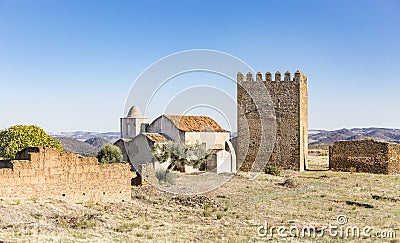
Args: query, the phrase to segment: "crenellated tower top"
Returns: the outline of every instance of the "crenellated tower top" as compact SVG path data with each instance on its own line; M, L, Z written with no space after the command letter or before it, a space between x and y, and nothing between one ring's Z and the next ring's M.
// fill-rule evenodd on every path
M274 81L272 78L272 73L268 71L265 75L265 79L263 79L263 76L261 72L257 72L256 74L256 78L254 81L253 75L250 71L245 75L240 72L238 72L237 76L237 80L239 83L242 82L259 82L257 81L274 82L280 81L287 82L307 82L307 77L302 73L298 70L294 73L294 76L292 80L291 75L290 71L285 71L283 81L281 76L281 74L278 70L275 74Z

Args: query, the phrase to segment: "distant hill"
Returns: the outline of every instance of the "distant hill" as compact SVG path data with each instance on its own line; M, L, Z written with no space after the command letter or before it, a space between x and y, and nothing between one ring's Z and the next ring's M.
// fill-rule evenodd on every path
M102 146L108 143L113 143L120 138L120 132L106 132L102 133L98 132L92 132L78 131L76 132L64 132L54 133L50 134L61 142L63 146L65 151L79 154L83 156L96 156L98 152Z
M309 130L309 145L330 145L337 141L342 140L358 140L362 139L369 138L376 140L384 141L389 142L400 143L400 129L378 128L355 128L351 129L343 129L331 131L321 130Z
M71 152L79 154L83 156L96 156L99 149L93 146L88 143L74 139L75 138L61 137L57 137L56 139L60 141L64 147L64 151L69 152Z
M97 149L99 149L106 144L108 144L111 142L103 138L99 137L92 137L94 138L90 138L85 141L85 143L87 143L93 146Z

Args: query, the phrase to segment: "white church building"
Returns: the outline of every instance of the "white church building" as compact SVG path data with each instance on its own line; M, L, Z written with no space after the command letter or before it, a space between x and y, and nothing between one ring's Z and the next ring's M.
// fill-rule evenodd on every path
M120 118L121 139L114 143L121 149L125 161L129 161L136 170L140 170L141 164L152 162L157 168L158 161L154 161L154 157L152 154L152 149L156 143L166 143L170 141L180 141L186 145L204 144L207 151L210 153L207 159L206 170L211 172L222 173L227 172L229 173L236 172L236 158L234 149L230 141L230 132L224 129L214 120L207 116L192 116L170 115L163 115L157 118L150 124L148 119L144 118L138 107L132 105L126 117Z

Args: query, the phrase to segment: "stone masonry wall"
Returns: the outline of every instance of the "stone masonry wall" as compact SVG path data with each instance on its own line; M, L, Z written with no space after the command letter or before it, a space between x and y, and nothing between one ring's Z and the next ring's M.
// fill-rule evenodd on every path
M338 171L350 171L352 167L358 172L374 173L379 174L400 174L400 145L396 144L392 144L385 142L380 142L372 140L358 140L356 141L343 141L335 142L329 149L329 163L330 169Z
M308 96L307 77L298 71L292 80L289 71L285 73L283 81L279 72L275 73L275 80L272 80L271 72L267 72L263 81L261 73L257 73L255 82L250 72L245 76L239 72L238 76L237 100L238 104L238 161L244 161L241 170L245 171L249 171L256 158L261 161L268 158L269 153L273 152L266 166L277 166L285 169L304 170L307 164L308 142ZM275 113L275 123L276 137L275 144L272 151L265 151L260 149L260 140L269 138L262 138L262 135L268 134L269 136L274 133L269 126L261 128L261 118L262 114L271 113L268 107L271 101ZM271 124L274 120L266 116L266 124ZM267 94L262 87L263 85L269 93L271 100L267 98ZM266 106L255 107L257 102Z
M389 143L388 148L389 146L389 150L388 157L389 157L388 164L388 174L400 174L400 145L396 144L393 144Z
M89 201L106 201L111 202L126 201L131 199L130 174L130 165L126 163L102 164L98 163L97 158L84 158L72 153L64 153L52 148L30 147L17 153L16 158L12 160L6 160L0 161L0 198L19 198L23 199L40 198L47 198L78 202Z

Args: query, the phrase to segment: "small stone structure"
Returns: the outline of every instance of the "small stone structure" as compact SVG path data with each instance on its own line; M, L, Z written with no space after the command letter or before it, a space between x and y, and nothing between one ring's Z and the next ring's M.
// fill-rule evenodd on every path
M19 198L23 199L40 198L46 198L77 202L92 201L99 201L114 202L127 201L131 199L131 190L130 183L131 177L129 164L125 163L102 164L95 158L85 158L73 153L65 153L52 148L34 147L29 147L17 153L16 158L12 160L0 160L0 198Z
M140 184L148 183L152 184L155 183L156 177L156 172L154 168L154 164L152 163L146 163L141 165L142 174L141 175L141 180Z
M396 144L371 140L358 140L354 141L343 141L335 142L329 149L329 166L331 170L340 171L350 171L354 170L357 172L373 173L378 174L400 174L400 145Z
M242 163L240 170L245 171L249 171L254 163L260 163L264 165L265 161L269 159L267 166L277 166L284 169L290 169L302 171L307 168L308 140L308 80L306 76L298 71L296 71L292 80L290 72L286 72L282 81L280 72L275 72L275 80L273 80L271 72L266 72L264 81L261 72L256 73L256 80L253 79L253 75L249 72L246 76L239 72L237 75L237 106L238 122L237 151L237 161ZM276 136L275 143L272 151L267 151L260 147L262 141L271 140L268 136L274 133L273 126L271 123L275 123ZM274 108L275 117L271 116L272 112L270 107ZM262 127L262 122L272 125Z

